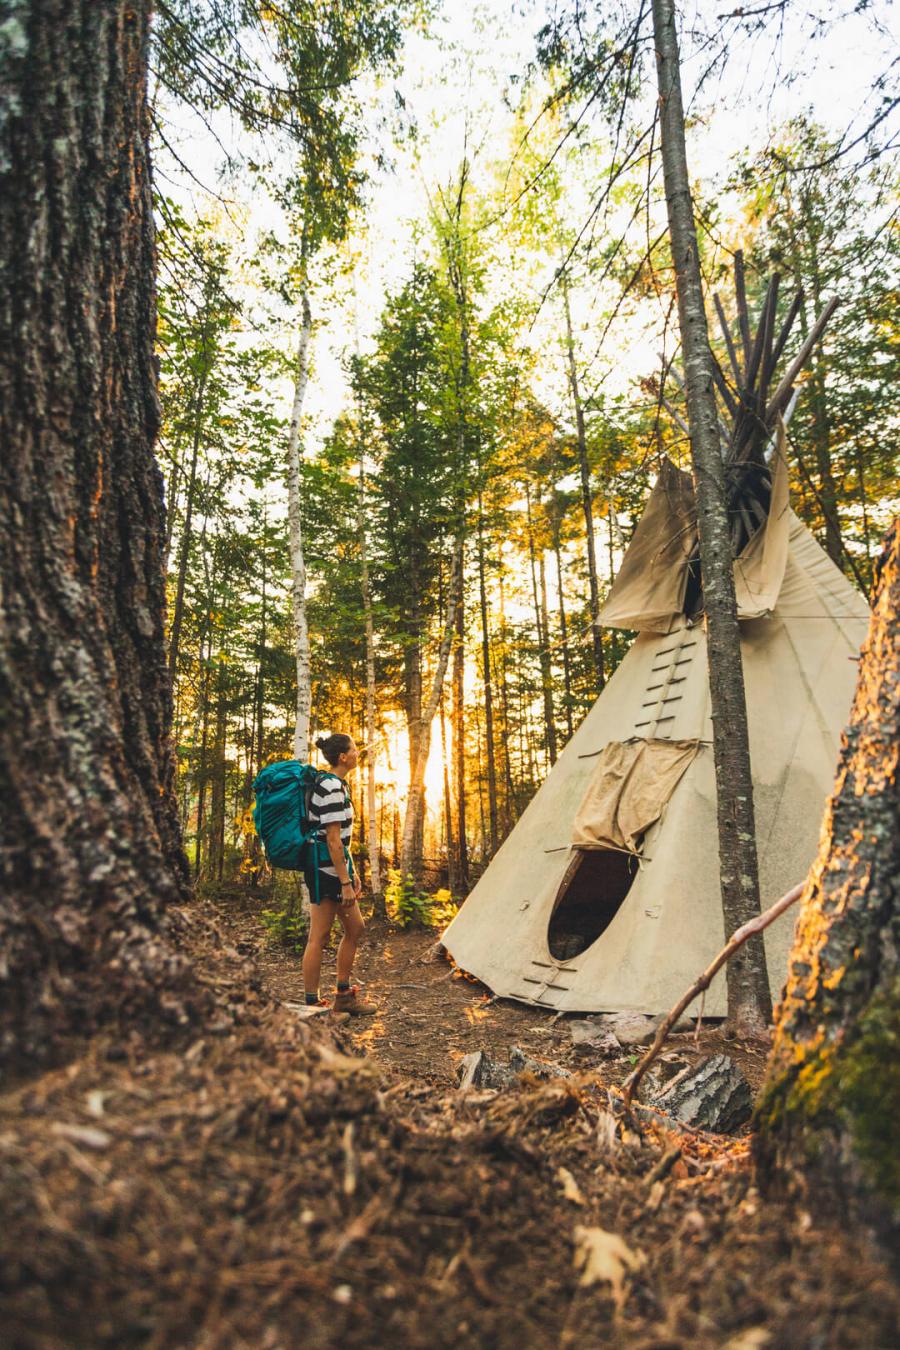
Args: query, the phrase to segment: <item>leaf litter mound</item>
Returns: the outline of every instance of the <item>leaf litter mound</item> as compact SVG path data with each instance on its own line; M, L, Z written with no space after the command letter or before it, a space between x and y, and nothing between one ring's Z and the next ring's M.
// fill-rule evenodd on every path
M184 916L185 936L203 981L217 990L217 1015L173 1041L160 1042L155 1028L93 1039L73 1063L7 1089L0 1100L0 1192L5 1219L0 1232L0 1290L4 1346L291 1347L547 1347L579 1343L659 1350L693 1347L866 1347L892 1346L900 1309L896 1286L861 1237L818 1223L802 1207L763 1199L755 1188L747 1142L651 1124L616 1135L597 1070L548 1081L528 1074L504 1092L458 1092L439 1079L409 1078L396 1063L357 1051L356 1030L301 1019L260 990L256 969L223 944L202 905Z

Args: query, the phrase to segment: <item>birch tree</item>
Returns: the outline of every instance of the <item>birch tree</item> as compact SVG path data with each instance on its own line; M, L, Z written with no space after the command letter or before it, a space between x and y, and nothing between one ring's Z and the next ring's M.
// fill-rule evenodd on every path
M380 863L379 826L376 803L376 698L375 643L372 593L369 571L366 510L365 444L361 437L359 465L359 526L360 582L364 613L366 646L366 691L365 714L367 815L370 883L377 913L382 916L384 902Z
M294 395L288 435L286 474L287 478L291 575L292 620L297 688L293 756L300 761L309 758L309 726L311 703L311 668L309 635L306 606L306 569L304 556L300 490L302 445L301 428L304 402L309 379L309 353L312 324L304 257L304 273L300 298L301 320L296 357Z

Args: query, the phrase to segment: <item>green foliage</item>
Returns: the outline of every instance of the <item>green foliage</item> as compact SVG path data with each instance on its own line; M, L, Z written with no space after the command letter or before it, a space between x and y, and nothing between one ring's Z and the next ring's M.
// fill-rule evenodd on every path
M388 873L388 884L385 890L385 900L389 917L401 928L411 927L442 928L451 920L458 908L448 890L442 888L430 894L417 891L411 876L404 878L398 869L390 869Z
M300 910L297 900L288 899L280 907L264 909L260 916L265 927L270 941L274 944L296 953L302 953L308 934L308 922Z
M361 730L367 672L360 546L365 539L375 653L377 798L383 852L393 855L404 817L401 726L414 759L446 614L452 546L464 539L463 611L440 709L449 764L445 784L429 775L426 819L415 854L447 867L455 892L464 888L453 866L462 808L471 861L483 863L497 835L488 805L493 793L501 838L509 831L598 693L592 649L585 514L570 355L578 378L600 600L610 584L664 451L684 465L688 447L654 391L655 352L675 321L655 159L626 161L633 128L602 129L603 116L644 73L627 40L638 17L625 5L586 19L564 5L541 34L542 69L526 81L508 146L466 134L456 172L428 186L428 204L370 338L348 363L349 395L337 418L313 439L302 424L301 507L312 667L312 728ZM408 4L224 6L217 0L171 0L156 19L157 62L163 87L204 114L232 110L254 181L268 195L261 234L211 204L198 219L161 198L159 324L163 423L159 457L168 483L170 607L178 617L174 664L180 799L189 855L199 878L213 885L233 866L245 886L261 877L265 865L247 820L253 776L271 755L291 753L296 684L283 482L290 384L296 379L296 323L309 303L316 333L332 305L334 346L350 342L346 274L362 250L346 246L363 213L362 73L392 69ZM730 231L741 229L752 306L770 269L783 270L782 307L802 283L809 325L822 295L839 289L842 303L811 368L792 427L794 504L827 543L823 501L834 500L842 561L866 578L880 528L896 504L900 339L896 174L884 165L862 174L844 167L819 129L796 122L764 153L746 153L730 187L701 210L704 274L719 285ZM396 882L392 903L400 921L428 921L435 899ZM607 675L627 653L631 634L603 631ZM265 81L253 65L261 40L269 44ZM651 368L634 373L632 340ZM461 704L451 677L461 670Z
M752 255L760 288L771 270L782 273L781 316L797 288L805 295L789 350L796 349L831 295L841 301L810 362L790 432L794 497L797 509L849 577L868 585L881 537L900 502L896 427L900 416L900 236L896 214L900 179L894 164L882 164L862 173L837 157L838 145L805 117L789 123L773 146L739 166L735 181L756 234Z

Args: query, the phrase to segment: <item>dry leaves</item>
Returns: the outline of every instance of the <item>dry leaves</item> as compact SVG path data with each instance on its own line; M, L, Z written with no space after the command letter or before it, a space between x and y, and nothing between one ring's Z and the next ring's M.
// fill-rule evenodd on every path
M580 1206L585 1205L586 1201L572 1173L566 1167L558 1167L557 1177L562 1187L564 1198Z
M608 1283L612 1289L612 1295L618 1309L623 1306L626 1294L625 1286L628 1275L635 1273L645 1265L646 1259L643 1253L633 1251L618 1235L599 1228L577 1225L574 1231L575 1253L574 1262L576 1269L580 1271L579 1284L586 1288L600 1282Z
M105 1131L96 1127L84 1126L62 1122L55 1122L51 1128L51 1132L57 1136L77 1144L96 1150L106 1149L112 1142L112 1136Z

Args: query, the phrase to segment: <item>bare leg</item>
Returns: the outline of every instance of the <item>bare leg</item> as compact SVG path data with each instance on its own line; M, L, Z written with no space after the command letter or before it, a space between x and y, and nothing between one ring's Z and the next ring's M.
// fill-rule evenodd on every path
M337 968L336 973L338 983L349 983L357 948L365 927L358 903L350 907L341 905L337 907L337 915L343 928L343 934L337 953Z
M310 929L302 961L302 970L305 992L310 993L318 992L324 945L327 941L338 906L336 902L323 900L318 904L310 904Z

